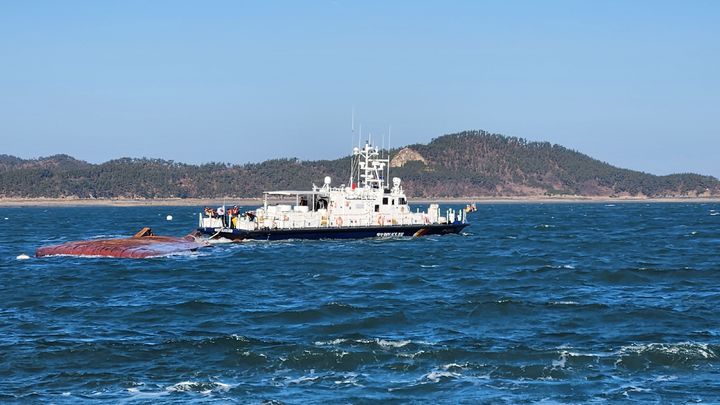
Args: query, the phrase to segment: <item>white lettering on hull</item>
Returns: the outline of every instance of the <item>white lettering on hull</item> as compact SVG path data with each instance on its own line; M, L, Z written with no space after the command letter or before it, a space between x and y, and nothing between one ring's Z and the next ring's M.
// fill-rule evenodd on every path
M379 232L378 234L377 232L377 237L393 237L402 236L405 234L402 232Z

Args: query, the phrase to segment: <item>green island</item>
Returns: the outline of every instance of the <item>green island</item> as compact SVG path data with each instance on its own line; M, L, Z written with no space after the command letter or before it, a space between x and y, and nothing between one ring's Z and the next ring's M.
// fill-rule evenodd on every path
M391 176L401 177L410 195L419 198L490 198L517 197L540 198L567 197L642 198L715 198L720 196L720 181L712 176L689 173L681 173L662 176L616 167L565 147L547 142L531 142L524 139L475 130L441 136L426 144L415 144L391 150ZM302 161L294 158L278 159L235 165L217 162L194 165L159 159L139 158L124 158L93 164L65 155L58 155L28 160L0 154L0 198L7 199L187 199L258 198L265 189L307 189L312 183L321 184L324 176L331 176L338 185L348 177L349 156L331 160Z

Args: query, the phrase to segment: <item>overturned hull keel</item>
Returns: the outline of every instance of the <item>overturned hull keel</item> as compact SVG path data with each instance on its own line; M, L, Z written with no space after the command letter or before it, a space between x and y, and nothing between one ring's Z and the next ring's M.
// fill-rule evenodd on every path
M108 257L121 258L145 258L192 251L210 245L206 242L202 241L191 235L183 237L155 236L149 228L144 228L131 238L104 239L96 240L67 242L63 244L42 247L37 249L35 257L40 257L56 255Z

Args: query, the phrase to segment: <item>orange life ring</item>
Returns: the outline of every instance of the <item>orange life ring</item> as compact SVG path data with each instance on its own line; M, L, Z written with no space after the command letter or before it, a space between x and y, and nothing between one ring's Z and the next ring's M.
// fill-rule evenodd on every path
M342 226L343 222L342 217L337 217L335 220L336 225L338 226Z

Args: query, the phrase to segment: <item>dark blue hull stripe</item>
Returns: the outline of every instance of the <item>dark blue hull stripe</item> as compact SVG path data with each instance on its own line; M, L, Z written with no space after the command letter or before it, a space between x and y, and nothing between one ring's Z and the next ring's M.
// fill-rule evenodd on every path
M197 228L204 235L211 236L215 235L219 238L224 238L232 240L273 240L296 239L327 239L331 238L344 239L350 239L384 237L416 236L429 235L457 234L470 224L457 223L453 224L411 225L397 225L377 227L314 228L298 229L270 229L250 231L234 229L224 229L218 233L218 228Z

